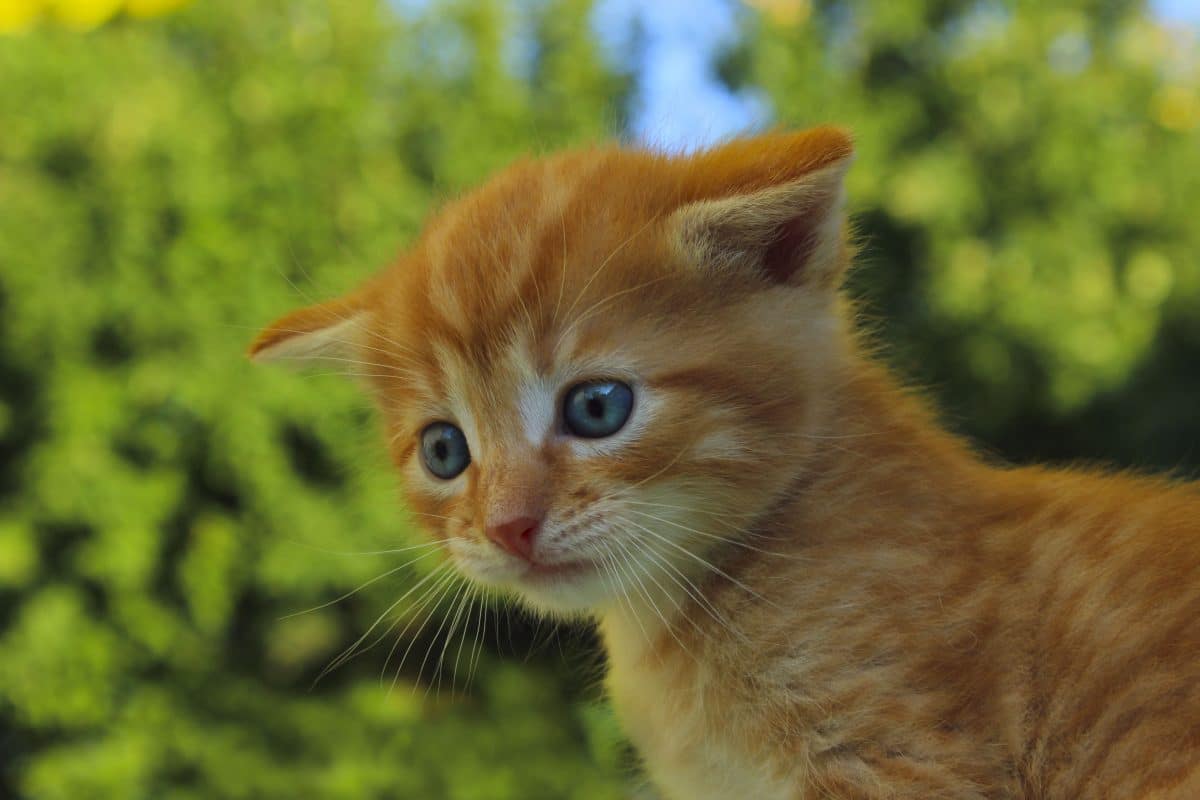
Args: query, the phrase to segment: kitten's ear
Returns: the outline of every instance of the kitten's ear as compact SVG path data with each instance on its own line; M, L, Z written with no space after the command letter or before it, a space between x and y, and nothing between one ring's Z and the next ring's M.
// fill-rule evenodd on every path
M848 137L841 140L841 149L816 160L819 166L799 173L795 167L789 170L770 164L760 164L767 172L767 180L755 182L737 193L691 203L676 210L671 219L676 240L686 260L700 269L726 274L736 271L751 271L775 283L833 289L838 285L846 265L844 197L844 176L853 158Z
M249 358L257 362L290 362L301 366L325 359L356 359L365 340L368 312L352 297L295 310L272 323L259 334L248 349Z

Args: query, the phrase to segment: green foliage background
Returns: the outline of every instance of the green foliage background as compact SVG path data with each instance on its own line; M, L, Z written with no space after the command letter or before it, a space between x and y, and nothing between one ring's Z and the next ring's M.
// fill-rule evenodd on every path
M1195 35L1173 38L1138 0L1065 0L1053 3L849 0L817 3L801 25L781 14L765 16L728 60L727 74L765 88L782 120L793 124L824 118L852 121L862 140L850 187L866 249L857 287L905 373L934 388L952 421L1011 459L1096 457L1127 465L1193 471L1200 457L1200 228L1200 43ZM767 6L808 9L808 4L781 2Z
M49 29L0 40L0 796L47 798L608 798L628 794L627 755L593 686L597 668L586 631L541 631L517 614L492 610L465 627L489 634L477 669L419 670L417 658L381 683L385 644L309 686L322 668L430 570L425 560L378 581L350 599L295 617L407 561L407 554L353 555L412 543L365 401L340 377L252 369L240 355L254 328L291 306L344 289L388 260L440 196L471 184L517 155L620 133L631 79L597 51L584 0L442 2L404 18L369 0L211 0L159 21L117 21L87 35ZM1140 3L1108 0L1045 3L932 0L774 1L745 12L741 41L713 66L731 85L764 92L782 124L840 121L858 130L861 153L850 184L866 253L853 287L900 369L932 386L952 422L1012 459L1098 457L1122 464L1195 470L1200 456L1200 85L1197 60L1151 21ZM443 601L429 626L410 636L418 653L458 647L437 627L453 604ZM529 63L512 64L504 44L518 32L534 45ZM393 609L403 622L425 618L410 601Z

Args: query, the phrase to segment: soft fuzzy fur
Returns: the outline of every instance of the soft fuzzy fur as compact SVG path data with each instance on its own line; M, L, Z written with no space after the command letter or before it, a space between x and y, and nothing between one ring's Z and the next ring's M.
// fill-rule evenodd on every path
M988 465L939 427L921 401L902 389L859 346L837 288L852 256L841 211L841 177L852 155L849 137L835 129L744 139L684 158L617 148L592 149L519 163L436 215L417 244L394 265L344 300L292 313L265 331L251 349L258 358L341 358L369 374L410 503L469 578L511 589L547 613L586 613L597 617L608 651L611 699L655 782L667 798L1200 798L1200 491L1163 480ZM613 437L585 441L567 435L559 419L562 393L579 379L624 379L637 393L633 418ZM425 424L451 420L465 431L474 461L459 478L440 482L423 468L416 445ZM531 566L484 539L483 528L520 514L545 519Z

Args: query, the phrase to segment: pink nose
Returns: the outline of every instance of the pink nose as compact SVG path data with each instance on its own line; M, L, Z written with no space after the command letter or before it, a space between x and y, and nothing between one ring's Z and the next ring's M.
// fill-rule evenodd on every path
M541 520L530 517L517 517L501 524L488 527L486 531L486 537L499 547L509 553L525 560L532 560L532 552L534 541L540 527Z

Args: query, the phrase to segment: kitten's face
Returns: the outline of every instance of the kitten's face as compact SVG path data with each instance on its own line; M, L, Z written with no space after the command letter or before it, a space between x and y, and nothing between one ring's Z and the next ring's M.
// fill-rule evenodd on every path
M691 177L686 162L612 150L575 154L519 165L439 214L408 256L353 297L318 312L324 322L285 317L276 329L321 331L327 340L305 345L370 363L371 382L385 412L391 449L411 507L431 536L441 539L461 572L478 582L513 590L539 609L562 612L660 604L664 595L682 597L708 575L716 548L742 533L801 477L811 442L804 434L817 412L837 341L832 281L818 278L842 258L840 234L826 242L830 214L818 208L797 224L785 215L769 223L796 241L781 256L757 228L748 239L729 238L728 226L750 224ZM752 185L758 214L777 184ZM296 349L295 338L270 339L260 349ZM808 176L833 161L809 153Z

